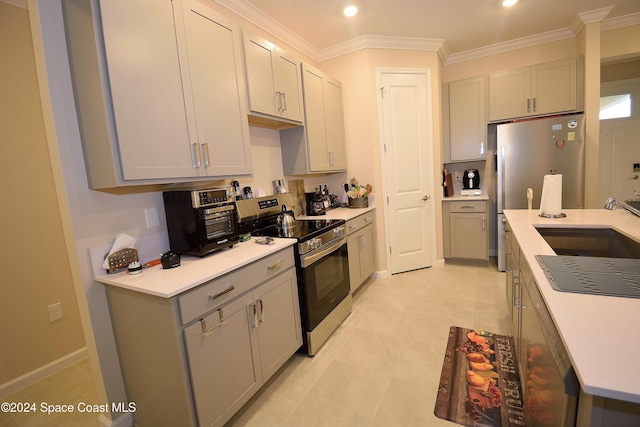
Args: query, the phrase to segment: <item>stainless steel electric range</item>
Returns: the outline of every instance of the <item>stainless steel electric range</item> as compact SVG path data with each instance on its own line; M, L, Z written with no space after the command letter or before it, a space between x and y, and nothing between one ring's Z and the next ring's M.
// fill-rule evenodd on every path
M303 345L300 350L312 357L349 314L352 308L352 301L350 291L347 245L345 221L328 219L300 220L296 219L294 232L283 233L278 228L278 216L282 214L283 206L292 207L292 199L290 194L277 194L272 196L268 196L236 201L240 234L250 233L254 236L283 237L285 233L291 238L296 238L298 242L295 246L296 266L303 332Z

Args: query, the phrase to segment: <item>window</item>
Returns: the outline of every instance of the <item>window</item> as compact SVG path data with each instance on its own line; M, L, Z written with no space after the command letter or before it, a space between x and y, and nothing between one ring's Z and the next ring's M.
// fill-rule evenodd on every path
M622 94L620 95L606 96L600 98L600 112L599 116L600 120L630 117L631 115L631 94Z

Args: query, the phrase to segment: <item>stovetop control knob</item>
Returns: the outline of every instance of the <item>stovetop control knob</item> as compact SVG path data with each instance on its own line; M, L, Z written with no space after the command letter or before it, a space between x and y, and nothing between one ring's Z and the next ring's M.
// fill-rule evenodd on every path
M344 235L345 229L345 227L343 226L339 226L335 228L334 229L334 235L335 237L339 237L343 235Z
M310 238L306 243L308 250L313 250L317 248L318 246L318 239L316 238Z
M311 238L312 244L312 248L315 249L316 249L322 245L322 240L318 238L313 238L312 240Z

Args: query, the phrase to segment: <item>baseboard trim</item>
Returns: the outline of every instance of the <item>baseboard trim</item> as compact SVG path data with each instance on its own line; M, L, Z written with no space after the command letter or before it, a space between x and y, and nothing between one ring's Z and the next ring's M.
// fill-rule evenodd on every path
M50 375L55 373L88 357L87 347L84 347L76 351L68 354L62 357L23 375L5 383L0 385L0 398L4 397L35 383Z
M123 413L114 420L110 420L109 418L104 415L100 415L98 419L100 427L134 427L133 419L131 413Z

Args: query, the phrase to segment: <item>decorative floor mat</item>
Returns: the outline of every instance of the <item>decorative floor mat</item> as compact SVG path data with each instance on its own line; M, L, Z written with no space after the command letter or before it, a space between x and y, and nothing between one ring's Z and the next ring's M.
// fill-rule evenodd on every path
M522 391L513 337L452 326L450 330L434 412L437 417L465 426L516 427L525 426L523 408Z

